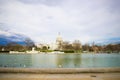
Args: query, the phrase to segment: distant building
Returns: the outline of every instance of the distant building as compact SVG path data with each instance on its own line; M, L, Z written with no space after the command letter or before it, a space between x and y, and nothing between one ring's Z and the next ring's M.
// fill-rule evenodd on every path
M58 35L55 42L54 42L50 44L45 43L41 44L36 44L37 47L42 49L44 46L49 47L50 50L62 50L63 39L62 38L59 32Z
M43 49L41 48L45 47L49 48L50 46L51 45L45 43L43 44L36 44L37 48Z
M50 44L45 43L41 44L37 44L36 46L41 49L45 48L45 47L50 50L54 50L59 51L66 49L65 48L69 50L69 49L73 50L73 49L77 51L78 50L82 49L82 46L80 41L78 40L76 40L72 43L67 42L67 44L64 40L63 42L63 39L60 34L59 32L58 35L56 38L55 42L50 43Z
M56 39L56 42L55 43L51 43L50 45L50 49L53 50L61 50L62 48L62 46L63 40L60 34L61 33L59 33Z
M55 49L59 50L62 50L63 39L62 38L59 32L57 39L56 37L56 42L57 48Z

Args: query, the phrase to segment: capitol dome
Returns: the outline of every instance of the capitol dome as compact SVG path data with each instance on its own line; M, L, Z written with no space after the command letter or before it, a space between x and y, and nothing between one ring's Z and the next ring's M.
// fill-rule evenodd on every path
M56 39L56 43L58 44L63 42L63 40L61 36L60 37L60 33L59 33Z

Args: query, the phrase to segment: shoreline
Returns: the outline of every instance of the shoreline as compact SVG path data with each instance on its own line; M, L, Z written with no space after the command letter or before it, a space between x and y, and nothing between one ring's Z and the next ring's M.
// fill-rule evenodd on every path
M31 73L46 74L71 74L86 73L115 73L113 72L117 73L120 73L120 67L117 67L113 68L0 68L0 73Z

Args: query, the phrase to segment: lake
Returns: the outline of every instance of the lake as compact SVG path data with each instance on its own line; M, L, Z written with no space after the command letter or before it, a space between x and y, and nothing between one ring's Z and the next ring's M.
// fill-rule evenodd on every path
M31 68L98 68L115 67L120 67L120 54L68 54L70 53L66 54L6 54L1 53L0 56L0 67L9 67L24 68L24 67Z

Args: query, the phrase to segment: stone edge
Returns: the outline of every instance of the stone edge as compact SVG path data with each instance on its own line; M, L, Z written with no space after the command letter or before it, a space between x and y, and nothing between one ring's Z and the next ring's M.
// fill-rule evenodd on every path
M111 73L109 72L113 73L111 72L116 72L120 73L120 68L0 68L0 73L37 73L46 74L44 73L53 74L65 74L80 73Z

